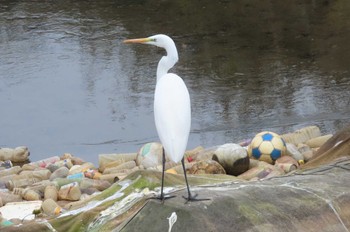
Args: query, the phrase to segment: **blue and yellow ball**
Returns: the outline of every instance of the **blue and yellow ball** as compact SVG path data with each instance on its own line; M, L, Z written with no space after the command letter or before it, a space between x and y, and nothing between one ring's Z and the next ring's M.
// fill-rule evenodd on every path
M265 132L258 133L253 139L250 144L248 148L248 153L250 158L256 159L262 161L269 162L267 163L273 164L275 160L286 154L286 145L284 140L277 134L273 132L267 131L263 131Z

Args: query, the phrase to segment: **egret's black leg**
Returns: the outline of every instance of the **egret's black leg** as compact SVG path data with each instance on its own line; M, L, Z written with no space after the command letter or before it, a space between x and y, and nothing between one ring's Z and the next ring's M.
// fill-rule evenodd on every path
M161 193L159 197L157 197L155 198L161 200L162 204L163 203L165 199L172 198L175 196L168 196L170 195L165 196L163 191L164 187L164 183L165 169L165 161L166 163L165 156L165 151L163 147L162 162L162 174L161 189Z
M187 178L186 170L184 162L184 157L181 161L182 163L184 174L185 179L187 187L188 195L187 199L185 196L184 198L188 200L186 201L198 201L211 200L207 198L208 199L196 199L196 198L198 194L195 194L193 197L192 195L190 191L190 190Z
M188 196L187 200L190 201L193 199L191 194L187 178L186 170L184 162L184 157L181 161L183 167L184 175L187 187L188 195ZM196 196L197 195L193 196L196 197Z
M160 199L163 203L164 199L164 195L163 191L164 183L165 167L165 151L163 147L162 151L163 155L162 153L162 177L161 188L161 192Z

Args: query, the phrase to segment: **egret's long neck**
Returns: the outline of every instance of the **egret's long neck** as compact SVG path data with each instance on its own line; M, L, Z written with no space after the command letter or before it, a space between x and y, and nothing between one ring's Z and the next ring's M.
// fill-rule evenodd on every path
M168 73L169 69L171 69L175 64L178 60L178 55L176 47L174 43L172 41L172 44L170 44L165 48L167 53L167 56L163 56L159 62L158 64L157 71L157 81L164 75Z

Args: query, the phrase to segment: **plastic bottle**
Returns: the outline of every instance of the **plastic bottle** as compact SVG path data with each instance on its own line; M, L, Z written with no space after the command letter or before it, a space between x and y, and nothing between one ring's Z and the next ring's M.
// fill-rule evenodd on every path
M64 205L63 208L68 210L72 210L80 208L86 205L89 201L91 199L95 196L93 195L88 195L84 197L83 196L84 195L83 193L81 198L79 201L70 202Z
M69 170L73 165L73 164L71 160L72 159L63 159L65 160L61 160L54 162L56 163L50 164L46 167L52 172L61 167L67 167Z
M26 187L39 181L41 180L34 178L29 178L27 179L11 180L9 181L5 184L7 188L11 191L15 188L18 187Z
M30 165L35 165L39 167L43 167L44 168L50 164L54 163L60 160L61 159L57 156L52 156L54 157L51 157L44 159L34 162L31 162Z
M24 192L24 188L14 188L12 191L13 194L18 195L22 197L22 196Z
M297 165L296 165L292 163L276 163L275 166L279 167L281 169L286 173L288 173L292 171L297 169Z
M57 169L51 174L50 179L51 180L55 180L57 178L64 178L68 176L69 170L67 167L63 166L64 167L61 167Z
M6 176L0 177L0 189L6 188L6 183L11 180L12 180L19 175L13 174L12 175L8 175Z
M81 180L80 184L80 188L83 189L92 188L96 188L97 190L102 191L110 187L111 185L111 183L107 181L103 180L97 180L85 178Z
M2 201L2 204L5 205L10 202L19 202L23 201L21 196L14 194L10 192L4 192L0 191L0 197Z
M45 201L47 199L51 199L55 201L57 201L58 197L58 194L57 187L53 185L49 185L47 186L46 187L44 193L44 197Z
M1 177L13 174L17 174L22 171L22 168L19 166L15 166L7 169L1 170L0 171L0 177Z
M55 215L59 215L62 211L62 209L54 200L50 199L46 199L42 204L41 208L44 213L51 216Z
M75 182L76 182L80 183L82 179L73 179L61 178L57 178L51 182L53 183L53 184L59 187L61 187L68 184Z
M273 170L273 166L271 164L271 168L263 167L265 166L259 166L259 165L252 168L238 176L239 179L249 180L256 179L261 179L258 177L265 176Z
M24 200L31 201L40 200L41 198L40 194L37 192L31 189L27 189L23 191L22 197Z
M32 171L38 168L39 167L35 164L31 163L26 163L28 164L23 164L22 169L23 170L31 170Z
M283 138L286 143L292 143L296 145L302 143L303 143L310 139L321 136L321 132L318 126L309 126L300 129L294 132L282 135L281 137Z
M92 179L99 179L101 175L101 173L96 170L92 169L88 169L88 170L84 172L85 177Z
M85 163L85 161L78 157L76 157L69 153L64 153L61 157L61 159L71 159L71 160L74 166L75 165L83 165L81 164Z
M134 161L130 161L123 163L115 167L106 168L103 173L104 174L109 174L114 172L118 172L119 170L126 169L131 169L135 167L136 167L136 162Z
M110 174L104 174L99 177L100 180L104 180L110 182L110 183L114 183L125 178L128 175L124 173L112 173Z
M167 170L178 166L179 164L176 163L171 161L169 161L165 163L165 170ZM156 169L160 171L162 171L163 166L161 165L157 165ZM131 172L127 172L130 173L137 170L136 168L133 169L129 171ZM182 165L181 166L182 168Z
M126 162L129 162L121 159L119 160L112 161L108 163L104 163L102 167L100 165L99 170L99 171L103 172L106 170L104 169L116 167Z
M25 190L33 190L37 192L42 196L44 195L45 188L49 185L54 185L48 180L43 180L41 181L40 181L31 185L26 187Z
M286 143L287 153L289 156L293 157L296 161L300 162L304 162L304 157L298 150L298 149L295 145L290 143Z
M43 170L26 171L22 171L20 174L20 175L25 176L28 178L36 178L42 180L46 180L50 178L51 174L51 172L50 171L46 169L41 169Z
M21 147L11 148L0 148L0 160L10 160L13 162L23 162L27 160L30 153L29 152L28 148L24 146L19 146Z
M71 169L70 167L69 174L71 175L76 173L83 172L89 169L95 169L95 168L94 164L90 162L87 162L81 165L74 165Z
M58 192L58 198L62 200L69 200L76 201L80 199L81 195L81 191L77 182L73 182L73 183L68 184L61 187Z
M82 172L78 172L80 173L71 174L73 175L69 175L65 178L70 179L80 179L84 178L84 173Z
M13 165L11 161L12 160L6 160L4 161L0 161L0 169L3 169L1 168L6 169L13 167Z
M181 164L176 166L175 166L171 168L173 170L170 172L174 172L178 174L183 174L184 172L183 173L183 168ZM193 162L189 163L185 162L185 169L187 170L191 168L195 162Z
M73 165L81 165L86 162L82 159L78 157L73 157L71 158Z
M137 153L124 153L122 154L100 154L99 157L99 169L102 173L106 167L114 167L119 165L125 162L131 161L135 161L137 156Z
M62 164L62 166L66 166L69 170L73 165L72 160L70 159L66 159L56 162L56 164L59 163L57 164Z
M305 144L309 146L311 148L316 148L320 147L333 136L332 134L328 134L326 135L325 135L313 138L305 142Z

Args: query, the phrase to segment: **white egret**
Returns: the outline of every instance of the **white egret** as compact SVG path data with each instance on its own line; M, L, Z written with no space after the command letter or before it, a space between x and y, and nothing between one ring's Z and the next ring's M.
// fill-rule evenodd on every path
M160 59L157 69L157 80L154 98L154 115L156 128L163 147L163 166L161 192L160 199L163 201L165 197L163 192L165 163L165 154L173 161L177 163L181 160L183 168L188 192L188 196L187 200L195 200L195 196L192 196L189 187L184 162L184 155L187 145L191 123L191 109L189 92L182 78L177 75L172 73L168 73L168 70L172 68L178 60L178 53L174 41L169 37L163 34L159 34L145 38L124 40L124 43L137 43L154 45L165 49L167 54Z

